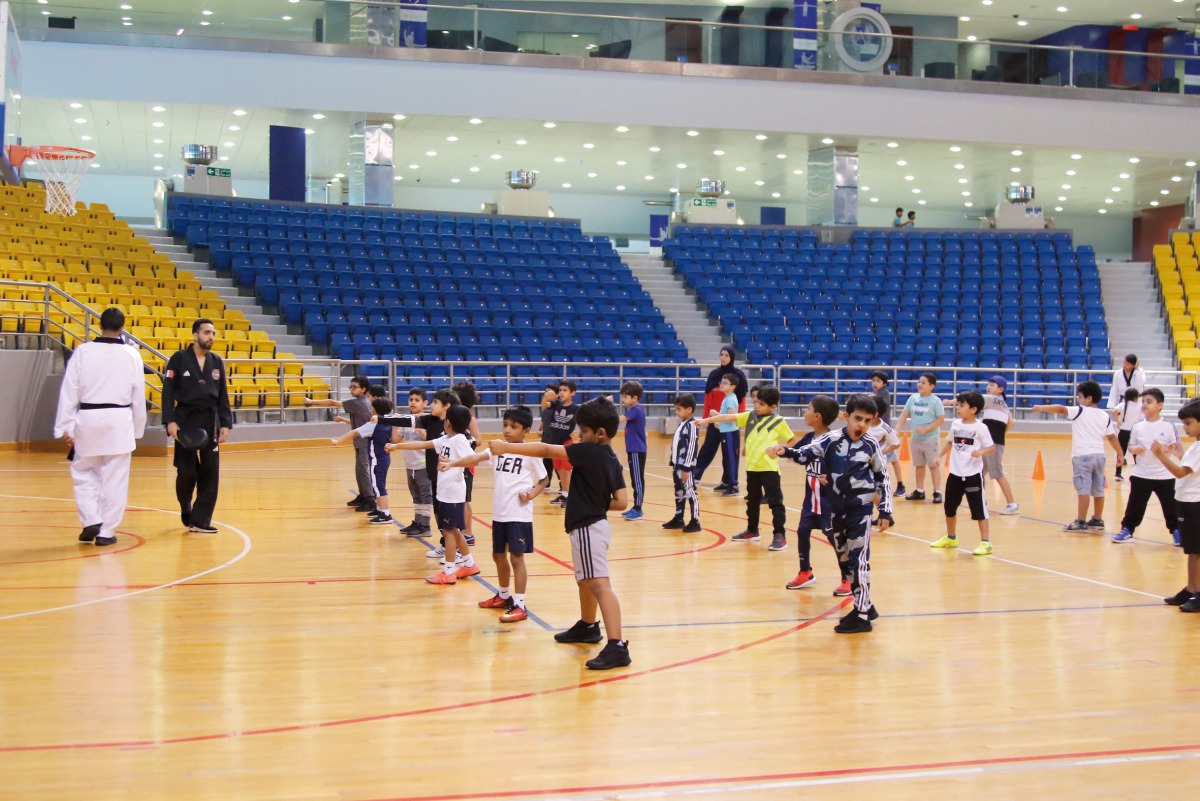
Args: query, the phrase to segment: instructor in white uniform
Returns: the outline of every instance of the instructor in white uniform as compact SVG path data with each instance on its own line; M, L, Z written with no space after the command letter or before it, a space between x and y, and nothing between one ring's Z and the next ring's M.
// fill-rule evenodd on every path
M71 469L80 524L84 527L78 540L104 546L116 543L116 529L122 520L127 502L131 455L144 431L146 420L145 386L142 361L136 350L126 344L121 337L126 318L120 309L110 307L100 315L101 336L76 348L67 363L59 400L54 433L75 449Z

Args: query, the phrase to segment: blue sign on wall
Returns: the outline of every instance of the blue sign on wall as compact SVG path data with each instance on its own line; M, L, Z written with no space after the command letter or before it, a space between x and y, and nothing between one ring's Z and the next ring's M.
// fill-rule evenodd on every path
M805 70L817 70L817 43L818 7L817 0L794 0L794 19L793 52L794 68Z
M425 47L427 43L427 27L428 17L427 0L402 0L400 10L400 22L401 46L410 47Z
M663 241L667 236L669 220L669 215L651 214L649 226L650 244L651 247L661 247Z
M1200 60L1194 60L1188 59L1185 63L1184 90L1185 94L1200 94ZM1184 53L1188 56L1196 57L1200 55L1200 37L1190 35L1185 37Z

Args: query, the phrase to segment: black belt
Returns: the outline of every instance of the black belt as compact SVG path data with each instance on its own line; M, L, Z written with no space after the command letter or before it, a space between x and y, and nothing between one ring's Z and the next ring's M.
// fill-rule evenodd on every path
M96 403L80 403L80 410L112 409L131 408L130 404Z

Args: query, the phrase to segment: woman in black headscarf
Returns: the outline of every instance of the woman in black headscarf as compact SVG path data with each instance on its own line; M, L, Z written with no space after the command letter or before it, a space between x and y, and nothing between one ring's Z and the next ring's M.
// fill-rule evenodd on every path
M729 496L738 495L737 459L740 437L728 438L714 426L706 426L706 433L693 474L697 486L703 473L713 460L719 447L724 447L722 480L715 490ZM745 398L748 393L748 381L743 371L734 365L736 351L732 345L723 345L720 354L720 366L711 371L706 382L703 417L718 413L726 395L719 388L722 378L729 376L734 384L734 395L738 403L738 411L744 411Z

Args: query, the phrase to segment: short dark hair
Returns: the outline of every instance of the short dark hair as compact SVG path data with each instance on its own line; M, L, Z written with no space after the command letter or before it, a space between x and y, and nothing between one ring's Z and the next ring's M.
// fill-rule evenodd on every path
M1165 398L1164 394L1160 389L1151 387L1144 390L1141 394L1143 398L1148 396L1156 399L1158 403L1162 404L1165 403Z
M1189 402L1180 409L1177 416L1181 421L1191 419L1191 420L1200 421L1200 398Z
M573 393L577 391L576 385L574 381L569 379L564 379L558 382L557 387L559 389L566 387L569 391Z
M640 399L643 393L643 387L638 381L627 381L620 387L620 394L638 398Z
M929 372L924 372L920 374L919 378L925 378L930 385L936 386L938 380L936 374Z
M757 400L761 401L769 406L778 406L780 402L780 393L777 387L769 385L761 385L757 396Z
M897 209L896 207L896 212L899 216L899 214L903 214L904 210L903 208L899 207Z
M884 370L874 370L869 375L870 380L878 378L886 384L890 383L890 377Z
M968 404L977 414L983 411L985 403L982 393L976 390L968 390L957 394L956 398L956 402Z
M432 400L440 402L443 406L452 407L458 404L459 400L457 394L447 388L434 392Z
M381 398L386 397L387 392L384 386L379 384L372 384L367 387L367 394L373 398Z
M418 387L414 387L409 390L408 395L410 398L414 395L426 400L427 396L426 391L422 388Z
M527 430L533 427L533 418L532 413L529 407L522 405L517 405L505 409L502 414L502 420L505 422L511 422L519 425Z
M121 309L114 307L109 307L103 311L100 317L100 326L102 331L116 332L121 330L125 324L125 316Z
M761 385L755 385L749 389L749 393L752 398L757 398L761 388Z
M1137 365L1138 361L1137 355L1130 353L1125 356L1124 359L1125 361L1131 363L1129 364Z
M908 213L908 217L912 218L915 217L917 212L914 210L910 210Z
M851 415L858 411L866 412L870 417L874 417L877 412L877 407L875 403L875 399L871 396L863 394L850 395L846 402L846 410L847 416Z
M597 432L603 431L610 439L616 435L619 427L619 415L613 403L606 398L598 397L581 405L576 417L577 424Z
M368 377L364 375L355 375L350 379L350 383L359 387L365 390L369 388L370 383Z
M548 382L545 387L545 391L552 391L557 393L559 386L558 382Z
M1089 380L1080 383L1077 387L1077 394L1087 397L1095 403L1099 403L1103 397L1103 393L1101 387L1096 381Z
M684 393L677 396L674 401L674 406L694 410L696 406L696 402L694 396L690 393Z
M385 397L380 396L376 396L371 402L372 409L379 415L384 415L391 414L394 409L393 403Z
M464 381L453 385L452 390L458 395L460 404L471 410L478 402L478 394L476 388L472 383Z
M1123 399L1126 401L1134 401L1139 399L1140 394L1136 388L1130 387L1124 392Z
M198 318L193 324L191 330L193 334L196 334L204 324L208 324L213 325L213 321L208 318Z
M819 414L824 424L827 426L831 424L837 419L840 409L839 404L831 397L824 395L816 395L809 401L815 413Z
M467 407L460 405L453 405L449 409L446 415L446 423L455 434L460 434L466 432L470 425L472 419L470 411Z

